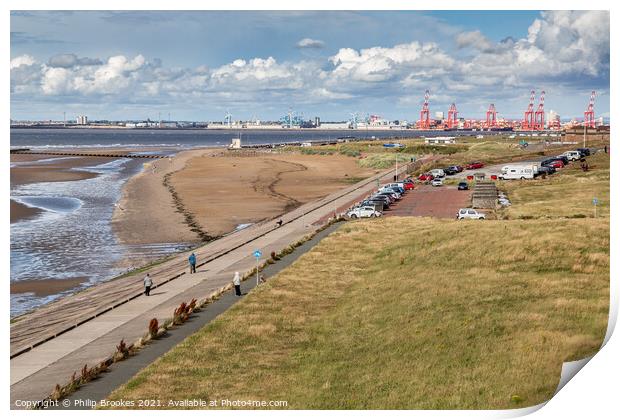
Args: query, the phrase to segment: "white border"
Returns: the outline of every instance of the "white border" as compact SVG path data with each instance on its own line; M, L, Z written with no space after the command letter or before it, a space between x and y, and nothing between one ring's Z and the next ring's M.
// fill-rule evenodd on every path
M242 0L208 3L209 10L378 10L428 9L437 10L514 10L535 9L591 10L598 9L611 10L611 66L617 73L618 65L618 55L615 49L618 33L617 2L592 0L586 2L574 0L554 1L545 0L497 1L472 0L467 2L450 0L435 3L388 0L371 2L367 0L341 0L337 2L324 0L308 0L286 1L265 0L254 3ZM529 415L533 419L582 419L586 417L607 418L618 411L618 382L620 367L617 356L620 352L620 345L616 334L611 336L611 328L608 335L609 340L600 352L542 408ZM200 10L208 6L195 1L182 0L168 1L154 0L147 2L120 0L95 1L58 0L54 2L39 0L10 0L2 2L2 42L5 64L2 68L4 82L1 87L5 100L1 103L5 124L10 119L10 75L8 63L10 59L10 10L29 10ZM196 418L212 417L227 418L249 417L258 418L284 418L293 415L297 418L312 418L316 415L343 418L373 418L387 416L399 418L501 418L527 414L528 409L509 412L487 411L422 411L358 412L348 411L326 412L299 411L294 413L284 412L234 412L230 411L214 412L185 412L180 415ZM5 282L6 297L2 302L4 313L9 315L9 234L9 204L7 199L3 211L5 222L2 227L5 238L1 258ZM618 254L614 245L618 236L618 226L615 217L611 221L612 242L611 253L612 268L611 273L612 300L611 319L614 324L617 318L619 297L617 275L618 269L614 261ZM48 418L74 418L78 416L109 417L108 412L32 412L14 411L6 414L21 418L44 415ZM9 196L9 157L7 151L9 143L8 123L2 134L4 149L3 158L5 198ZM9 324L7 319L2 325L5 347L4 372L9 372ZM132 412L130 417L137 418L168 417L171 412ZM611 71L611 85L610 114L617 104L614 71ZM8 381L2 381L6 404L4 409L8 411L10 394ZM615 146L612 146L611 167L616 169L620 162L615 153ZM619 185L616 181L611 184L611 197L617 197ZM612 124L612 139L616 138L618 131ZM612 213L617 213L612 205Z

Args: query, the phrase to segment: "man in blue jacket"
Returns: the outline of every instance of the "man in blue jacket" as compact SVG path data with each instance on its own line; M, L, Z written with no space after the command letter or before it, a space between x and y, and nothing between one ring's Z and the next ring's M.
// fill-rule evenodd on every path
M190 272L191 273L196 273L196 257L194 253L193 253L189 256Z

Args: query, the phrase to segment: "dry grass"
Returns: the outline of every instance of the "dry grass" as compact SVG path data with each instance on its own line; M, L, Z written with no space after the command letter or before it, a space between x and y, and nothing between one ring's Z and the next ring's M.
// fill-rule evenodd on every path
M539 178L535 180L521 181L508 181L500 184L500 189L507 192L509 198L513 205L503 212L503 216L510 218L550 218L563 217L586 218L594 217L594 207L591 200L596 197L599 201L597 212L597 217L609 218L610 204L610 187L609 154L597 153L587 159L591 170L587 172L582 171L578 162L574 163L545 179Z
M529 406L550 399L557 385L563 361L582 358L597 351L605 334L608 312L609 276L609 223L606 219L545 220L516 220L459 222L414 218L391 218L383 220L349 223L325 239L289 267L151 365L109 396L113 399L157 398L162 400L182 398L287 400L290 408L347 408L496 409Z

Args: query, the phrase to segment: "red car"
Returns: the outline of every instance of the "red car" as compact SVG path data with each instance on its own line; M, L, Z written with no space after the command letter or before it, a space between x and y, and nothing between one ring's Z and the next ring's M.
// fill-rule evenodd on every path
M560 169L564 167L565 166L563 162L561 160L557 160L552 162L547 166L551 166L555 168L556 169Z
M419 181L431 181L435 178L434 177L432 174L428 173L422 173L418 178Z
M411 181L403 181L403 185L405 190L413 190L414 188L415 187L413 182Z
M466 169L470 170L471 169L479 169L484 167L484 163L477 161L478 162L473 162L469 163L466 167Z

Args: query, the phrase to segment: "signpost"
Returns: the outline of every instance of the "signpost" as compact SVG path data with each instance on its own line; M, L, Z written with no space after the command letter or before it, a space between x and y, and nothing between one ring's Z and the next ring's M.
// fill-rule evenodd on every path
M597 198L593 198L592 203L594 206L594 216L596 219L597 215L597 207L599 202Z
M262 253L259 249L255 250L253 254L256 259L256 284L258 287L259 283L259 260L262 255Z

